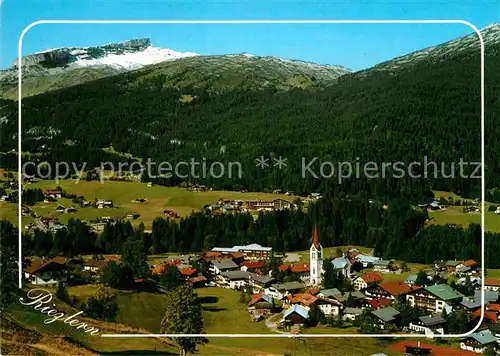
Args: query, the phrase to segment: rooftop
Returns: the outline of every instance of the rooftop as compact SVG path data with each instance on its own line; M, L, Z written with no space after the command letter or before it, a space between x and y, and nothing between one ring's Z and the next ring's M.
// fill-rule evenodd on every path
M249 272L237 270L236 271L232 271L222 272L221 275L222 276L229 279L230 280L237 280L248 279L250 276Z
M284 317L285 319L289 316L294 313L296 313L303 317L305 319L309 318L308 317L308 310L300 305L299 304L295 304L284 313Z
M438 325L446 323L446 321L442 316L438 315L430 315L428 316L423 316L419 317L419 320L426 326L431 326Z
M474 339L478 342L483 345L485 345L498 342L496 338L490 330L485 330L471 334L468 338L472 338Z
M379 273L375 272L369 272L359 276L367 283L371 283L378 282L383 280L383 278Z
M438 298L445 301L464 297L464 295L446 284L435 284L437 285L428 286L424 288L430 293L434 295Z
M400 312L393 308L389 306L384 308L373 311L372 314L374 315L385 322L389 322L394 321L396 316L400 314Z

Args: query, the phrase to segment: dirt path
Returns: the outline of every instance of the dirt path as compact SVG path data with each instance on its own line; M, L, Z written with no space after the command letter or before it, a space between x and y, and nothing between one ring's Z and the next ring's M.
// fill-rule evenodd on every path
M264 320L265 324L268 329L274 332L282 334L290 334L290 332L286 332L278 329L276 323L281 319L282 315L281 313L277 314L274 314Z

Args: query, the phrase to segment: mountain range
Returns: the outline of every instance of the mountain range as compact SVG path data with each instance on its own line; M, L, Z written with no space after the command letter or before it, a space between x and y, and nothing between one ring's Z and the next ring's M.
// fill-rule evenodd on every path
M167 50L153 50L150 41L138 40L88 49L58 49L27 57L23 95L32 97L23 99L23 150L46 160L81 160L84 156L94 164L110 157L110 151L158 160L203 156L210 160L244 160L251 162L262 154L285 155L291 162L305 156L327 157L332 160L339 160L414 161L426 156L438 162L451 162L460 158L474 162L480 160L480 71L479 42L475 33L455 40L382 63L368 70L353 72L344 67L244 54L217 56L181 54ZM486 48L486 164L488 195L500 199L500 142L500 124L495 118L500 111L500 25L492 25L482 30ZM229 189L241 186L254 190L285 189L304 194L321 188L323 181L312 179L300 180L300 173L290 166L286 174L262 175L253 165L248 167L244 179L205 183ZM6 153L17 148L17 104L9 99L0 102L2 166L16 165L13 155ZM478 179L432 179L406 182L424 189L454 190L466 195L479 195ZM16 67L2 73L1 92L4 97L15 97L16 83L10 78ZM372 189L384 189L366 180L342 188L355 190L364 184ZM405 184L389 180L382 182L386 187L402 184L401 191L405 189ZM171 56L148 57L153 53L171 53ZM130 57L149 56L131 64Z

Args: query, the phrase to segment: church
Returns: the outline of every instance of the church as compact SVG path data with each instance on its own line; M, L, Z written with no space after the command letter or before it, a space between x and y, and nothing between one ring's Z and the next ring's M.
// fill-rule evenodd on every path
M312 244L310 250L310 285L317 285L321 284L322 280L321 276L323 271L323 249L320 242L319 231L316 225L314 228Z

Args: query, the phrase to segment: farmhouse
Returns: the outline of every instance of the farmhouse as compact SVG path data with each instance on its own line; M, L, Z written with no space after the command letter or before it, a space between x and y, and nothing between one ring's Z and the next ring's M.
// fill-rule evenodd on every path
M379 273L375 272L370 272L364 274L357 277L353 280L354 287L358 290L361 290L366 288L369 286L380 283L383 279L383 278Z
M30 266L24 269L24 272L27 282L36 285L40 285L52 287L57 285L60 282L66 282L68 279L68 273L66 263L67 259L63 257L56 257L46 261L39 259L31 261Z
M310 312L305 308L300 305L296 304L291 307L291 308L287 310L284 314L283 320L286 321L290 322L292 324L306 324L309 316L308 313Z

